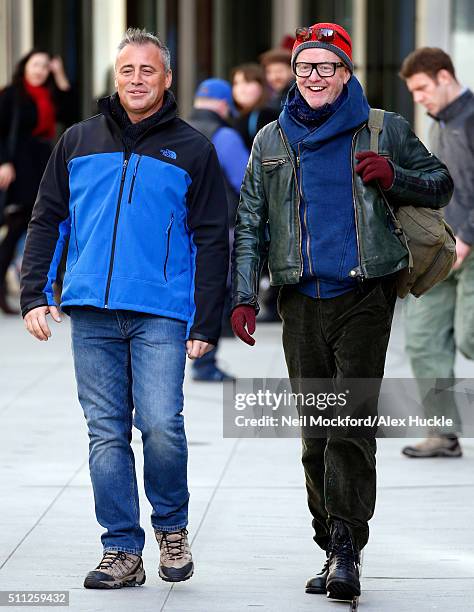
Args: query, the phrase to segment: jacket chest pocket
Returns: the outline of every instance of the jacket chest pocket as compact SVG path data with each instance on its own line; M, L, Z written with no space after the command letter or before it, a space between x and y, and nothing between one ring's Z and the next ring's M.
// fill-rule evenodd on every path
M279 208L279 202L286 200L288 192L293 189L294 179L292 165L289 159L286 157L264 158L261 163L261 176L264 192L268 203L271 208L275 206Z
M263 159L261 163L262 169L265 174L270 174L280 169L288 163L288 158L273 158Z
M133 192L134 192L135 184L138 172L139 165L141 160L142 155L139 155L136 162L133 173L129 191L128 198L127 200L128 204L132 204Z

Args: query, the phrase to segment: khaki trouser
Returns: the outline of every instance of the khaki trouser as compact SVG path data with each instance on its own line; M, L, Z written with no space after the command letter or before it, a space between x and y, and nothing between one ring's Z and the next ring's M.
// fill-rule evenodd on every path
M435 433L461 433L462 426L454 394L448 391L438 394L428 393L433 387L433 379L443 379L436 384L438 389L443 386L449 388L454 378L454 368L456 349L469 359L474 359L474 252L466 258L460 269L451 272L448 277L420 298L408 296L405 306L405 324L406 348L410 358L414 375L417 379L426 416L444 416L453 420L454 424L453 428L439 430Z

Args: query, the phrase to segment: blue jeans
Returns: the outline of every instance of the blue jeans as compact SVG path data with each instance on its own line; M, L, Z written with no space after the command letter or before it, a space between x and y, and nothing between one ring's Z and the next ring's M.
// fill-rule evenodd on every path
M89 463L94 495L97 520L106 530L101 539L105 550L117 550L140 555L144 544L144 531L140 526L138 494L133 451L131 447L132 423L141 431L144 457L144 483L146 495L153 509L151 519L153 527L165 531L179 530L187 525L189 495L187 485L187 445L184 428L183 407L183 384L185 361L186 322L129 311L97 311L73 308L71 312L72 344L79 399L87 421L89 437Z

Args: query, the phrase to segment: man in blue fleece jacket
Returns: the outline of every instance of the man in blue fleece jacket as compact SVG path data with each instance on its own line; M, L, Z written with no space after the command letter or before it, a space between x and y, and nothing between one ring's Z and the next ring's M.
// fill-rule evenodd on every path
M133 424L141 432L144 460L144 489L152 508L151 521L160 549L159 577L168 582L187 581L193 574L194 567L186 529L188 522L187 447L183 414L183 383L186 355L195 360L214 348L219 337L228 266L228 229L225 191L218 160L212 143L177 116L177 106L170 88L172 80L169 50L156 36L131 28L120 43L115 65L117 93L99 101L100 114L71 127L58 142L42 180L27 235L22 271L22 311L28 331L36 338L45 342L51 335L47 315L60 322L53 286L67 238L69 246L60 307L71 316L72 346L79 399L86 419L90 441L89 462L97 520L105 530L102 535L103 557L97 567L86 575L85 588L110 589L144 584L145 578L142 554L146 534L140 524L138 491L131 440Z

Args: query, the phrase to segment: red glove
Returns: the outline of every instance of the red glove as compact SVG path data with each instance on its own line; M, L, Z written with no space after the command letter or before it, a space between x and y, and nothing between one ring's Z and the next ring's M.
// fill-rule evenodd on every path
M356 158L360 162L355 166L355 171L361 176L364 183L367 183L377 179L382 189L387 190L392 186L394 178L394 171L392 165L386 158L379 155L372 151L364 151L356 154Z
M255 339L248 334L254 334L256 327L256 316L255 307L248 305L242 305L236 307L233 311L231 317L231 322L233 333L244 342L251 346L255 345ZM246 324L247 330L244 328Z

